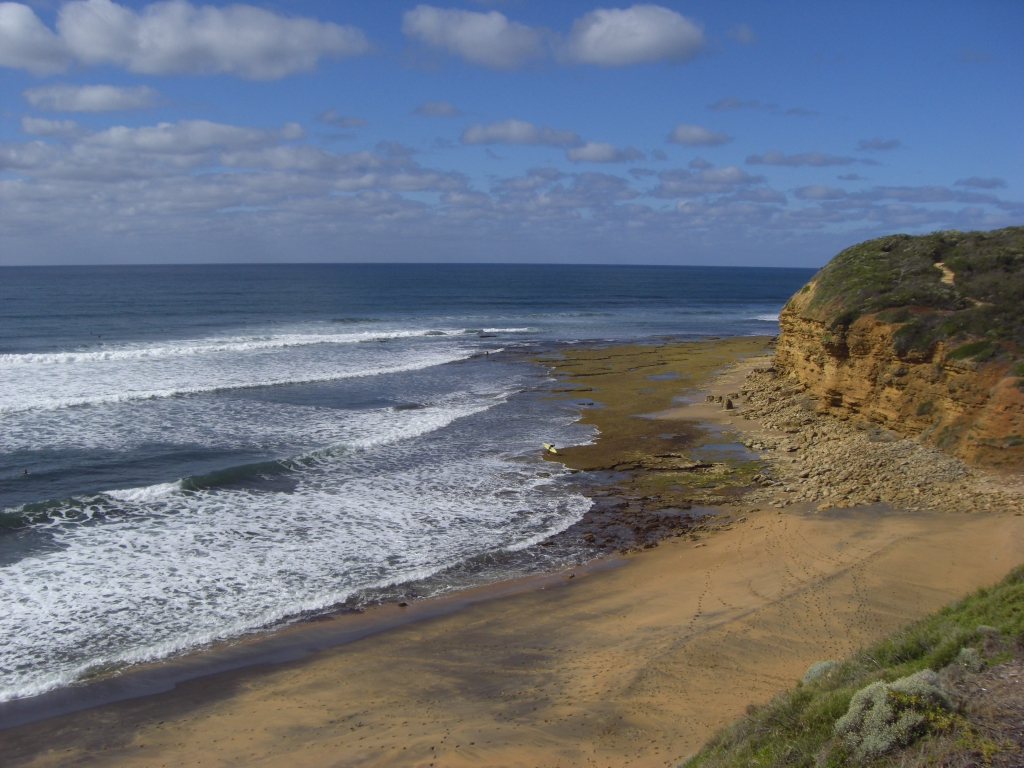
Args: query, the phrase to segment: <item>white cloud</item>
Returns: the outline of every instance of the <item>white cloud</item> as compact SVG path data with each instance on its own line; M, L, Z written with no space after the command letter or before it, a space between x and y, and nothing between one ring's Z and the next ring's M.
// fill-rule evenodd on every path
M764 178L760 176L752 176L736 166L727 166L722 168L711 168L702 170L694 177L702 182L713 183L742 184L758 183L764 181Z
M705 45L704 33L697 24L676 12L658 5L642 4L625 9L597 9L582 16L574 21L564 47L564 58L571 63L618 66L659 61L685 61L693 58Z
M821 184L813 184L808 186L800 187L794 191L794 195L798 198L808 200L836 200L846 198L847 194L845 190Z
M80 134L83 130L74 120L51 120L26 116L21 119L22 131L27 134L40 136L61 137L70 137Z
M772 150L760 156L754 155L748 156L745 162L750 165L809 166L824 167L822 166L847 165L856 162L855 158L833 156L817 151L787 155L779 150Z
M1005 179L996 177L992 178L984 178L975 176L969 178L957 180L953 186L965 186L986 189L992 189L1005 187L1006 183Z
M0 65L24 68L40 74L64 69L73 59L85 65L115 64L134 72L164 75L186 73L225 73L258 80L270 80L313 68L320 58L359 55L370 49L361 29L302 17L288 18L254 6L242 5L197 7L184 0L169 0L153 3L137 11L108 0L74 0L62 6L56 20L57 35L51 33L28 6L14 3L0 3Z
M414 114L425 116L458 116L462 114L460 110L450 103L445 101L424 101L414 110Z
M728 166L720 168L705 167L695 173L688 170L680 169L666 171L659 173L659 185L650 191L651 196L661 198L694 197L735 192L738 187L745 187L762 183L766 180L763 176L753 176L735 166Z
M628 162L644 158L643 153L630 146L621 150L611 144L598 142L587 142L581 146L569 147L566 151L566 158L573 162L588 162L605 163Z
M317 121L343 128L352 128L363 127L367 125L367 121L365 118L340 115L337 110L332 108L324 111L318 116Z
M765 103L755 100L743 101L735 97L725 97L712 104L707 105L707 109L713 111L728 111L742 109L759 109L763 110L774 111L778 109L778 105L774 103Z
M937 185L914 187L905 186L877 187L853 195L858 199L869 200L893 199L902 202L927 203L957 202L966 203L988 203L993 204L999 202L993 194L960 191Z
M668 137L668 141L689 146L707 146L724 144L731 141L731 137L727 136L724 132L715 132L701 126L686 124L677 124Z
M547 126L536 126L528 122L512 119L486 125L476 124L468 126L459 138L463 144L506 144L563 146L580 144L580 139L574 131L552 129Z
M787 198L782 192L766 187L755 187L751 188L745 188L737 192L735 198L752 202L767 203L787 203Z
M84 140L84 144L99 147L156 154L189 154L205 152L212 150L234 150L266 146L284 140L302 139L306 135L299 124L289 123L276 131L214 123L206 120L182 120L176 123L160 123L155 126L135 128L116 126L94 134Z
M857 149L861 151L886 151L902 147L900 139L892 139L886 140L880 137L875 137L869 140L859 140L857 144Z
M25 90L22 94L32 106L46 111L83 112L99 112L145 108L154 105L159 97L159 92L147 86L129 87L121 87L109 85L84 85L54 84Z
M540 31L509 19L498 11L483 13L454 9L442 9L427 5L419 5L404 14L401 31L407 37L446 51L474 63L500 69L514 69L545 55L544 34Z
M0 66L25 69L37 75L49 74L63 70L69 62L70 57L61 41L40 20L31 8L20 3L4 2L0 4Z
M752 45L757 43L758 39L756 34L750 26L744 22L731 28L727 31L727 35L732 39L745 45Z

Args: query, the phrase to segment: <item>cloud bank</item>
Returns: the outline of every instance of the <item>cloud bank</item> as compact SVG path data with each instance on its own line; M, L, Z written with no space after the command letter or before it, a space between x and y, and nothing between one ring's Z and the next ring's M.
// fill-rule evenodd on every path
M779 150L773 150L761 155L751 155L746 158L746 164L753 165L800 166L812 166L819 167L839 165L847 165L858 161L853 158L830 155L817 151L787 155Z
M209 6L196 7L185 0L169 0L144 6L139 12L108 0L73 0L59 8L55 32L49 30L26 4L0 2L0 66L21 68L40 75L63 71L73 63L86 66L115 65L136 73L160 75L185 74L230 74L253 80L275 80L300 71L312 70L322 57L338 58L366 53L370 46L363 32L355 27L299 17L285 17L251 5Z
M46 111L81 112L101 112L140 109L155 105L161 96L156 90L147 86L123 87L108 85L80 85L55 84L46 86L26 89L22 95L35 108Z
M577 147L569 147L566 151L566 158L573 162L584 162L609 163L630 162L644 158L644 154L633 147L627 147L623 149L618 149L613 144L598 142L587 142Z
M423 101L413 112L415 114L423 116L458 116L462 114L460 110L450 103L445 101Z
M479 124L470 125L463 132L459 140L464 144L473 145L498 144L563 146L580 144L580 138L575 132L567 130L559 130L546 126L537 126L525 121L509 119L487 125Z
M668 142L691 146L709 146L725 144L733 139L722 132L716 132L701 126L680 123L676 125L667 138Z
M295 122L266 128L192 119L138 126L116 125L93 132L72 120L24 117L22 139L0 141L0 230L9 262L22 253L72 254L130 261L179 258L183 248L196 260L273 258L294 252L306 259L371 258L508 259L539 258L619 259L626 248L649 259L677 260L681 242L694 257L775 249L792 262L794 253L805 248L809 259L881 232L919 228L990 228L1020 221L1024 206L989 193L1000 181L974 176L958 186L880 186L854 192L817 183L798 188L788 197L765 177L735 165L716 167L698 157L688 167L626 173L566 172L548 166L491 179L486 188L475 187L463 173L425 166L414 151L396 142L382 141L373 150L333 151L307 143L305 130ZM581 142L574 131L511 120L467 127L463 143L553 146L578 163L616 163L637 151L601 142Z
M513 70L547 58L568 65L623 66L659 62L685 62L697 56L707 45L703 32L697 23L668 8L652 4L638 4L625 9L597 9L576 18L566 36L547 28L529 26L512 20L498 11L480 12L457 9L448 9L422 4L404 14L401 30L406 37L425 46L460 58L467 62L496 69Z

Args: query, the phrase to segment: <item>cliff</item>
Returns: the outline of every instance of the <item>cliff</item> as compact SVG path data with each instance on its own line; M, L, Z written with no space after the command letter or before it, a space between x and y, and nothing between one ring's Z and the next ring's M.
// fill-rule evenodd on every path
M974 464L1003 469L1021 469L1024 465L1024 226L986 232L940 232L922 236L895 235L858 244L839 253L789 301L780 315L781 332L776 349L776 368L800 382L818 410L875 423L906 436L917 436Z

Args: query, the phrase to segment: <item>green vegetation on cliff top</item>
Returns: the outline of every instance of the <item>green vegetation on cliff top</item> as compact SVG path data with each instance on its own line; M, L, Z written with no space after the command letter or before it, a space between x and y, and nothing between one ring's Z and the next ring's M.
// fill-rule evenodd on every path
M860 243L841 252L819 271L814 280L814 291L803 314L826 325L840 336L861 315L878 313L881 320L901 325L894 336L897 352L927 352L939 341L950 340L952 346L965 342L986 342L965 355L981 361L1024 349L1024 227L1013 227L987 232L943 231L921 236L893 235ZM944 280L947 274L938 263L952 273L953 281Z
M952 695L952 706L938 707L920 697L901 695L899 680L905 689L908 677L927 678L927 670L946 670L932 682L940 686L1014 657L1024 642L1024 565L1015 569L998 585L980 590L838 663L817 663L810 668L804 680L763 706L749 706L746 717L717 733L699 753L683 764L688 768L735 768L757 766L821 768L859 765L890 766L1003 764L1021 757L1012 744L992 738L991 708L966 706ZM881 704L889 706L902 723L875 723L877 733L860 732L852 739L844 716L873 693L881 693ZM876 749L867 759L858 748L867 741ZM914 743L913 757L904 749ZM866 692L855 700L857 691Z

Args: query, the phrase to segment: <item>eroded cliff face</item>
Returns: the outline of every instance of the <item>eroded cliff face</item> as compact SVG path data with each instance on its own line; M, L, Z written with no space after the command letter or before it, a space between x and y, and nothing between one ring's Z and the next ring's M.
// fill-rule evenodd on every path
M947 349L941 342L926 353L898 355L893 346L893 334L897 326L880 321L877 314L862 315L844 331L833 332L806 312L816 287L813 282L792 298L780 315L781 333L776 346L776 368L804 386L810 407L842 417L852 417L883 426L905 436L917 436L976 465L1015 470L1024 469L1024 392L1018 386L1020 378L1009 375L1010 363L979 363L967 360L946 360Z

